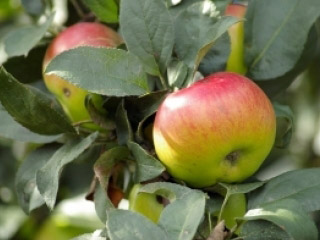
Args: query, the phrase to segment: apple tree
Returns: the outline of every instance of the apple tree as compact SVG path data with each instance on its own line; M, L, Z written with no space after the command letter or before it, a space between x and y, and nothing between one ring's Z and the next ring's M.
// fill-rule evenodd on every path
M0 5L0 62L0 179L8 181L0 184L0 211L8 209L1 196L1 189L15 189L14 203L26 213L34 216L23 229L28 229L30 239L42 239L36 229L47 219L51 219L59 205L67 199L79 195L94 207L98 224L66 236L51 236L53 239L94 240L142 240L147 239L172 240L277 239L318 240L320 226L320 163L309 161L292 166L292 162L279 172L279 159L292 158L312 138L299 140L294 129L301 129L303 107L298 108L306 91L310 99L319 100L320 20L320 0L314 0L86 0L4 0ZM318 103L308 113L318 119ZM0 222L9 222L12 211L0 218ZM15 240L21 238L25 230L16 230ZM45 231L41 234L48 240L51 235ZM314 121L314 130L319 128Z

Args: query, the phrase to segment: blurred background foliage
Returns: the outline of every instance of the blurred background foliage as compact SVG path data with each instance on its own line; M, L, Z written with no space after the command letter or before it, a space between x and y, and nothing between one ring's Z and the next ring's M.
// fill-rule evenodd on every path
M88 151L87 158L83 157L72 163L65 169L61 180L57 208L51 214L46 207L42 207L32 212L30 216L26 215L18 204L14 188L14 180L18 167L28 155L37 145L29 143L14 141L0 137L0 240L14 239L37 240L66 240L83 233L90 232L103 226L96 215L93 203L85 200L84 193L88 191L91 180L94 172L90 171L94 158ZM289 170L311 167L320 167L320 52L318 47L313 61L292 83L289 88L277 96L275 100L291 107L294 117L294 125L291 142L288 148L282 149L275 148L259 171L257 177L261 180L276 176ZM42 12L46 11L45 6L46 0L0 0L0 39L9 31L19 26L38 21ZM79 12L78 1L55 0L56 11L61 15L56 20L58 28L67 21L67 26L78 21L85 12ZM320 231L320 213L315 213L314 218ZM6 68L19 68L21 59L17 58L13 65ZM5 57L3 47L0 42L0 63ZM29 83L28 76L19 77ZM318 20L317 33L319 34L320 28ZM66 10L69 14L68 20L66 20ZM31 52L29 57L33 57ZM59 199L69 199L61 201ZM86 17L91 18L90 14Z

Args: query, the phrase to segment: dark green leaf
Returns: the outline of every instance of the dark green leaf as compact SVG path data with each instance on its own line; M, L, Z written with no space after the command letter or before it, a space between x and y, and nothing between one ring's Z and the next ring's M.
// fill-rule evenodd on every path
M128 119L127 111L126 110L124 106L124 101L122 101L119 105L116 114L116 124L117 136L117 140L119 145L124 145L129 141L133 140L133 134L130 123Z
M59 185L59 178L64 166L74 160L78 157L88 148L89 148L98 136L98 131L90 135L84 139L74 139L68 142L64 145L57 151L55 153L43 167L37 171L36 177L36 181L39 191L46 203L49 208L53 209L55 203Z
M167 91L157 91L159 92L154 92L141 96L138 98L128 99L126 102L127 110L131 120L137 123L138 123L144 120L154 114L157 110L165 97L168 93Z
M218 72L221 71L225 71L226 67L226 64L230 54L230 40L229 35L228 33L224 33L216 42L203 59L200 63L199 67L199 71L204 75L206 76L212 73Z
M314 223L308 215L304 211L300 204L296 201L292 199L284 199L275 202L262 205L258 208L249 210L243 218L243 219L248 221L253 220L266 220L271 222L275 224L285 230L292 239L299 240L318 240L317 229Z
M320 199L320 168L314 168L312 169L305 169L297 170L285 173L281 175L271 179L261 188L254 192L249 199L249 209L258 208L264 204L269 203L276 202L283 199L294 199L302 205L304 210L309 211L314 211L320 209L320 201L317 200Z
M157 240L170 240L167 237L166 232L156 225L152 223L149 219L141 215L130 211L116 209L109 212L108 215L107 228L109 237L113 240L144 240L148 239Z
M47 143L52 142L58 139L61 135L50 136L40 135L32 132L22 126L13 119L5 110L0 108L0 120L1 118L0 127L0 136L6 138L24 142L37 143Z
M57 146L45 146L34 151L26 158L20 167L17 173L15 182L16 190L18 197L19 203L23 210L27 213L31 212L34 209L45 203L39 192L36 183L36 172L44 166L49 160L57 150Z
M45 94L34 88L20 83L2 67L0 67L0 101L11 116L18 122L25 127L36 133L47 135L53 135L68 132L75 132L74 128L71 126L70 122L56 103Z
M42 80L42 64L44 57L46 47L42 46L43 47L38 47L31 50L28 55L27 57L23 56L15 57L11 58L6 62L3 65L5 69L9 72L17 79L21 82L24 83L29 83Z
M307 40L310 29L320 15L320 2L317 0L284 0L280 1L276 0L265 1L257 0L253 0L249 2L246 18L247 20L245 27L246 63L248 67L248 75L256 80L261 80L279 77L290 71L298 61L303 51L304 46Z
M138 144L131 141L129 143L128 141L128 146L132 153L134 157L137 164L137 176L136 182L141 182L149 180L159 176L165 169L165 168L160 162L160 161L155 158L151 155Z
M277 128L276 133L276 139L275 146L279 148L283 148L287 147L290 142L292 134L293 128L293 113L289 106L283 105L276 103L273 104L274 107L277 119L277 125L276 123Z
M159 91L157 92L153 92L149 94L147 94L138 98L135 98L127 99L126 103L126 107L128 110L128 116L133 123L137 123L138 125L136 133L136 137L138 142L142 141L144 138L145 140L143 131L145 126L144 125L145 121L155 113L158 109L164 98L167 94L167 91Z
M43 37L47 30L50 26L52 22L53 18L53 16L54 15L50 16L46 22L39 26L29 26L20 28L11 32L5 37L4 42L5 46L5 50L9 58L10 57L19 56L23 55L27 55L32 48L34 48Z
M165 71L167 65L171 57L174 41L174 32L172 20L162 0L122 0L121 2L120 19L121 31L130 52L134 53L140 60L148 73L158 76Z
M166 231L168 235L168 239L173 240L191 240L194 236L199 225L203 217L205 208L205 201L206 195L202 191L194 190L188 188L183 186L171 183L152 183L146 185L142 187L141 191L143 192L154 193L158 194L169 199L171 203L167 206L166 206L161 215L158 225L162 227Z
M46 69L46 73L51 74L55 74L72 83L91 92L104 95L111 96L141 95L149 92L146 75L138 59L128 52L118 49L87 47L78 47L64 52L56 57L51 61Z
M270 222L262 220L257 220L255 221L249 221L244 224L239 235L243 240L289 240L291 239L285 231L278 226Z
M227 31L230 26L239 21L233 17L226 17L218 18L219 12L217 12L214 4L207 1L201 2L190 5L186 10L181 12L175 21L176 39L176 47L175 49L179 59L183 60L190 68L196 70L203 58L212 47L219 37L223 35Z
M118 6L115 0L82 0L90 9L90 10L94 12L95 14L99 19L99 20L110 23L114 23L118 22Z

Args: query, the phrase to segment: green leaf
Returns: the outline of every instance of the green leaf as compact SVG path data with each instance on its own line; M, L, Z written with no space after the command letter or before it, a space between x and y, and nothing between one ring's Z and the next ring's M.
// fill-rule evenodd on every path
M21 0L22 5L28 13L34 15L38 15L42 14L45 8L44 1L40 0Z
M94 166L94 170L95 174L99 181L100 185L95 194L95 203L96 211L99 211L98 215L101 220L104 221L106 217L106 213L114 209L114 206L109 198L107 192L110 176L111 176L113 167L120 161L126 160L129 154L129 150L125 147L121 146L116 146L103 153L95 163Z
M227 190L227 194L229 195L243 193L247 193L252 191L258 188L259 188L265 184L264 182L255 182L251 183L237 184L233 184L219 183L219 185L220 185Z
M213 46L208 52L200 63L199 67L199 71L204 75L206 76L212 73L223 71L225 71L226 67L226 64L230 54L230 40L229 35L226 31L220 38L219 37Z
M27 217L23 212L19 206L17 206L10 204L1 204L0 207L0 213L1 211L0 218L0 239L4 240L11 239L15 238L15 237L19 231L24 225L27 220Z
M164 170L165 172L165 168L160 162L160 161L155 158L151 155L138 144L131 141L128 141L128 146L132 153L134 157L137 164L136 180L137 182L141 182L149 180L159 176Z
M126 147L122 146L117 146L115 147L110 149L102 154L99 158L95 163L94 168L95 173L98 178L101 185L104 189L107 189L110 175L113 167L118 161L122 161L127 159L129 154L129 150Z
M245 27L246 64L248 67L248 75L255 80L261 80L279 77L290 71L298 61L303 52L304 46L307 40L310 29L320 15L320 2L317 0L284 0L280 1L276 0L265 1L253 0L249 2L246 16L247 20Z
M87 47L78 47L64 52L53 59L47 67L45 72L49 74L54 74L74 84L91 92L109 96L117 96L140 95L148 93L149 89L148 88L146 75L138 59L128 52L118 49Z
M262 220L257 220L253 221L249 221L244 224L241 229L239 236L243 240L292 240L284 230L280 227L276 225L271 222Z
M53 15L51 15L47 20L46 22L39 26L29 26L20 28L8 33L4 40L5 47L5 51L9 57L19 56L24 55L28 55L29 51L36 46L43 37L46 32L50 26L53 20Z
M300 58L293 69L282 76L276 78L272 78L263 80L255 79L257 83L271 99L276 97L280 94L287 88L289 87L292 82L296 79L296 77L308 67L314 59L317 53L317 49L319 38L317 32L316 27L312 27L309 34L306 44L304 45L304 49Z
M249 210L243 218L243 219L248 221L253 220L266 220L271 222L275 224L285 230L292 239L299 240L314 240L318 239L317 229L314 223L308 215L304 211L300 204L296 201L292 199L284 199L275 202L262 205L258 208Z
M167 237L166 232L145 217L141 215L130 211L116 209L109 212L108 215L107 228L109 237L113 240L144 240L148 239L157 240L170 240Z
M85 150L89 148L98 136L98 132L96 132L83 139L74 139L68 142L64 145L57 151L55 153L43 167L37 171L36 177L36 181L39 191L46 203L49 208L53 210L55 203L58 190L60 173L65 165L71 162L81 155Z
M320 199L320 168L312 168L310 169L305 169L297 170L285 173L279 176L273 178L268 181L264 186L253 193L249 200L248 205L249 209L257 208L263 205L263 204L275 202L285 199L293 199L300 203L305 211L311 212L312 211L320 210L320 202L317 200Z
M175 39L176 44L175 49L179 59L184 61L191 69L197 70L198 66L204 57L213 46L217 39L223 35L227 31L230 26L239 21L239 20L233 17L226 17L218 18L219 12L217 12L214 4L209 1L205 1L192 4L185 10L180 13L175 22L176 37Z
M99 184L96 188L94 195L95 210L97 215L103 224L105 224L107 220L107 209L113 208L112 204L109 198L106 197L106 194L104 188Z
M167 65L171 57L174 41L174 31L171 17L162 0L122 0L120 10L120 19L121 31L128 48L130 52L134 53L140 60L148 73L154 75L158 76L165 71Z
M128 118L127 112L124 106L124 101L122 101L119 105L116 114L116 124L117 136L117 140L119 145L124 145L129 141L133 140L133 134L132 130L131 125Z
M19 203L22 208L26 213L30 213L34 209L45 203L39 192L36 183L36 172L44 166L56 151L58 147L51 145L53 146L45 146L34 151L24 160L17 173L15 181L15 185Z
M23 126L37 133L47 135L53 135L68 132L74 133L75 131L70 122L55 101L51 99L46 95L40 91L30 86L24 85L20 83L2 67L0 67L0 101L5 108L12 117Z
M165 207L160 217L158 225L168 233L168 239L173 240L192 240L203 217L205 208L205 201L206 195L201 191L195 190L176 184L163 182L162 184L158 182L145 185L141 188L141 192L155 193L160 195L170 200L170 204Z
M188 68L185 64L185 63L181 61L174 59L176 60L172 60L169 65L167 70L168 80L169 86L174 87L181 88L184 82L187 77L188 73Z
M114 23L118 22L118 6L115 0L82 0L90 9L101 21L109 23Z
M279 148L284 148L288 146L290 142L292 136L293 126L293 113L290 107L285 105L282 105L278 103L273 103L277 119L277 122L276 127L277 125L276 135L275 146Z
M5 110L0 108L0 136L6 138L24 142L37 143L47 143L52 142L58 139L61 135L50 136L40 135L32 132L22 126L13 119Z

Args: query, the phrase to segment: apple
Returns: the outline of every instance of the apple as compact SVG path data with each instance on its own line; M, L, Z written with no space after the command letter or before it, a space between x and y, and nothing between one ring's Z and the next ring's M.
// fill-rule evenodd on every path
M243 217L245 215L247 208L247 204L245 194L241 193L237 194L234 194L230 196L221 215L221 220L225 220L225 224L228 229L232 229L236 224L236 222L235 218Z
M48 64L54 57L63 52L70 49L81 46L106 47L115 47L122 43L121 37L114 31L106 26L99 23L94 23L82 22L69 27L60 33L50 44L46 52L43 63L44 70ZM52 74L44 74L44 80L47 87L57 98L68 116L73 123L90 122L91 120L90 115L85 106L85 97L89 94L87 90L77 87L57 76ZM102 103L103 101L102 97L96 94L92 94L92 100L95 107L103 113ZM92 123L81 124L81 126L95 129L100 128Z
M194 187L207 187L219 182L229 183L242 181L253 174L259 167L269 153L275 141L276 123L275 113L272 104L265 94L253 81L239 74L227 72L222 72L210 75L188 87L168 95L160 106L156 114L153 131L154 144L157 155L160 160L166 167L168 172L177 179L181 180Z
M129 209L135 212L137 212L143 215L155 223L157 223L161 214L162 210L164 209L164 205L160 202L161 200L158 195L149 193L139 192L140 187L141 189L141 184L135 184L132 188L129 195Z
M244 60L244 22L243 21L237 23L233 25L228 29L228 33L230 38L231 45L231 49L227 64L226 70L232 72L240 73L241 74L245 74L247 70ZM232 3L227 6L225 13L226 16L231 16L236 17L241 19L244 18L246 11L246 6L242 4L236 3Z

